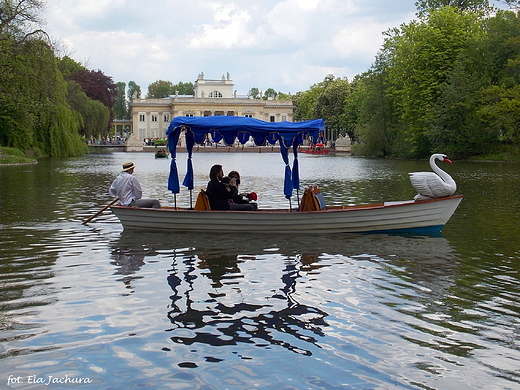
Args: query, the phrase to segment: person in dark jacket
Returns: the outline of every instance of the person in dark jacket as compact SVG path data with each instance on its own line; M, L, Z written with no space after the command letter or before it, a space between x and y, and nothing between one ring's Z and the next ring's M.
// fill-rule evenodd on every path
M220 165L213 165L210 170L210 180L207 186L206 193L212 210L240 210L253 211L254 207L249 204L233 204L233 198L238 195L238 190L236 186L236 179L231 177L228 185L224 184L221 180L224 176L222 166Z
M231 171L228 175L229 179L235 178L235 180L237 191L237 195L235 195L233 199L233 203L238 204L249 204L253 205L254 209L257 210L257 204L251 201L257 201L257 195L255 192L247 193L239 193L240 180L240 176L239 172L235 171Z

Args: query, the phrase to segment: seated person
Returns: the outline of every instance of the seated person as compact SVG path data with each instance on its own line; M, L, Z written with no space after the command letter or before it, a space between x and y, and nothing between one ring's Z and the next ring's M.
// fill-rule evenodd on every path
M142 190L137 178L133 176L135 165L131 162L127 162L123 164L123 168L121 172L113 182L109 189L110 194L117 197L122 205L125 206L147 208L162 208L158 199L147 198L147 199L142 198Z
M238 210L253 211L254 207L249 204L236 204L232 203L233 198L238 194L238 190L236 186L236 179L232 178L231 177L228 184L223 183L222 179L224 176L221 165L214 165L210 170L210 180L207 186L206 193L212 210Z
M257 199L257 195L255 192L247 193L238 193L238 191L240 183L240 174L236 171L231 171L228 175L229 178L232 179L234 178L235 180L237 191L237 195L233 198L233 202L236 204L249 204L253 206L256 211L257 209L257 205L255 202L251 202L252 200L256 201Z

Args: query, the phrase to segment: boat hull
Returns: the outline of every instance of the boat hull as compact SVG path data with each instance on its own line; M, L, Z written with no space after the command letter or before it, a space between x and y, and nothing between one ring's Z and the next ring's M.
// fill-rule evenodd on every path
M310 211L306 212L270 209L255 211L220 211L212 210L204 211L174 208L151 209L117 206L112 206L111 210L119 219L125 229L137 229L185 232L245 232L268 233L324 233L343 232L348 233L402 231L415 232L439 232L453 214L464 196L460 195L446 198L421 201L390 202L376 205L333 207L318 211Z

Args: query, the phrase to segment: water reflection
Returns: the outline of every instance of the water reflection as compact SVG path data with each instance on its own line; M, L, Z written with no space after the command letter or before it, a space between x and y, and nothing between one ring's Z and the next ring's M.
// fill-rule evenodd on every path
M147 257L171 262L171 267L165 279L172 293L170 297L171 303L166 315L173 326L168 329L172 343L188 346L205 345L214 347L244 344L267 349L277 346L301 355L310 356L323 347L322 343L329 327L327 301L318 304L307 298L308 290L322 284L321 278L350 261L354 264L366 262L374 263L383 271L369 282L384 293L379 298L379 303L413 318L419 314L429 321L436 321L425 314L438 309L433 307L446 298L454 284L457 267L453 250L446 239L441 236L367 235L332 235L328 237L311 237L242 235L239 239L208 235L148 233L125 231L113 245L112 254L113 264L125 285L138 278L139 269L146 264ZM429 326L409 319L408 324L422 332L430 332ZM206 356L207 362L224 360L213 356ZM343 289L340 282L330 286L334 290ZM342 294L348 294L351 287L345 286ZM411 336L403 335L409 341L414 342ZM344 318L346 324L353 320ZM188 366L196 363L184 362ZM368 277L361 274L356 277Z
M217 256L205 259L204 264L198 265L195 256L183 260L183 268L182 279L177 276L178 272L175 265L168 281L174 293L172 297L172 310L168 312L168 316L174 327L169 330L190 329L189 336L176 335L171 337L172 341L188 345L199 343L208 344L212 346L233 345L240 343L251 343L259 347L281 346L291 351L305 355L312 355L311 351L297 346L288 339L287 334L299 340L316 345L316 337L324 336L322 328L327 325L324 319L328 314L318 308L298 303L293 294L296 288L296 281L300 276L296 263L287 263L282 271L281 288L264 298L269 302L274 300L285 301L283 305L270 303L262 304L243 302L225 304L219 300L225 293L208 293L209 297L202 302L196 302L190 297L198 277L194 271L197 266L201 268L209 267L213 279L217 273L211 272L214 268L225 277L222 266L216 264L224 263L229 271L240 272L238 259L230 256ZM181 307L176 301L184 297L186 301ZM284 339L277 337L277 333L285 335ZM221 285L221 280L216 279L216 285ZM181 285L186 281L186 287Z

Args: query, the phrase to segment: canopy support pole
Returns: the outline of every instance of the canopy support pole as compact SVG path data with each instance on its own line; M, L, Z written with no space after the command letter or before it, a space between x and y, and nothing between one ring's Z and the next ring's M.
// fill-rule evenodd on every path
M193 210L193 202L192 191L190 188L189 192L190 196L190 210Z

